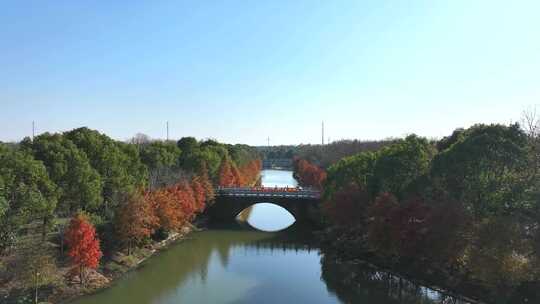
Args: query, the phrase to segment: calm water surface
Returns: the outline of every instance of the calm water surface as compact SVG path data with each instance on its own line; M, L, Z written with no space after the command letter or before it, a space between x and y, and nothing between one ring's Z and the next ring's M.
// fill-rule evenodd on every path
M405 283L387 274L371 269L361 273L361 280L343 280L348 274L346 269L325 261L317 248L311 247L300 227L293 226L294 218L282 208L262 202L253 202L258 204L244 211L239 217L253 227L266 231L274 231L291 226L282 232L263 232L234 223L227 227L215 228L191 234L188 240L179 243L151 258L139 269L130 273L112 287L96 294L77 300L76 304L103 303L155 304L182 303L318 303L370 303L374 304L407 303L461 303L448 301L443 296L429 289ZM297 186L290 171L264 170L262 183L266 186Z

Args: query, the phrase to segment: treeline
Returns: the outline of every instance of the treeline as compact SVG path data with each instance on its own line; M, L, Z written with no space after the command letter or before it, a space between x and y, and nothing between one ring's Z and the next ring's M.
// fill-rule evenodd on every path
M342 158L366 151L375 151L383 147L392 143L395 139L388 139L386 140L374 141L352 140L342 140L336 141L323 145L307 145L289 146L285 145L265 147L266 146L257 147L263 158L268 159L277 159L282 158L289 159L298 158L306 160L313 164L323 168L327 168L338 161Z
M189 222L212 201L214 186L239 186L250 185L258 181L261 164L258 152L249 146L221 144L213 140L198 141L191 137L185 137L177 141L153 141L142 135L138 135L127 143L114 140L94 130L79 128L67 132L54 134L44 133L32 139L26 138L17 144L0 144L0 256L19 256L28 255L28 249L47 242L51 235L58 236L63 253L64 236L70 234L73 229L83 230L90 234L84 240L93 239L92 230L96 226L98 247L95 256L101 256L101 250L108 252L124 248L130 253L134 247L145 244L153 237L166 235L170 232L176 231ZM74 271L79 274L81 256L68 253L72 262L78 265ZM70 251L82 244L65 239ZM68 226L63 220L73 218ZM40 239L35 238L37 231ZM29 245L30 240L35 244Z
M468 129L458 129L451 135L435 143L414 135L396 141L375 152L364 152L345 158L330 166L324 192L323 212L327 226L326 235L326 246L339 259L372 259L386 267L397 268L421 278L426 278L446 287L490 302L513 303L526 299L537 299L540 255L540 206L538 202L539 184L539 135L535 132L526 132L517 124L508 126L500 125L476 125Z

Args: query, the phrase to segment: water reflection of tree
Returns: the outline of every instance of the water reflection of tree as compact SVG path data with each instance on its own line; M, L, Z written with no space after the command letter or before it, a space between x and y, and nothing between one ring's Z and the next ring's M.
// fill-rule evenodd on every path
M151 303L159 299L167 298L169 294L177 292L179 286L183 286L191 280L200 280L202 284L206 284L209 270L217 263L222 267L228 267L230 256L234 249L243 248L248 252L253 251L259 251L277 255L294 251L305 251L318 250L311 242L311 230L295 225L286 231L277 233L269 233L254 231L248 231L238 227L225 229L221 228L193 234L187 239L151 259L139 270L130 274L130 278L115 288L89 298L87 302L83 301L79 303L108 303L111 299L125 301L132 303ZM327 285L327 289L334 294L344 303L362 303L391 304L395 303L416 304L457 304L462 302L453 302L447 299L436 298L434 294L426 296L427 289L380 271L358 267L352 269L348 266L332 264L323 257L321 261L322 269L322 279Z
M461 304L468 303L453 297L439 292L410 281L389 272L381 270L364 263L339 263L324 256L321 258L322 272L322 278L327 285L327 289L334 294L344 303L364 303L391 304L397 303L404 304Z

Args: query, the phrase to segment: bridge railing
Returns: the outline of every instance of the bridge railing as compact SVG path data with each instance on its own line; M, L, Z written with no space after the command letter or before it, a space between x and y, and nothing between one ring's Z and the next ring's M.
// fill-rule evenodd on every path
M215 190L217 195L232 196L243 196L266 197L287 197L308 198L312 198L316 199L320 198L320 191L315 189L307 188L276 187L219 187Z

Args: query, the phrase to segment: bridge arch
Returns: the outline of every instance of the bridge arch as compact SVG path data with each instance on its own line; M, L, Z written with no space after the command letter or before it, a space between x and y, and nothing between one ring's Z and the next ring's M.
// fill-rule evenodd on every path
M254 229L267 232L275 232L288 229L296 223L296 218L289 212L285 209L272 203L262 202L250 206L239 213L236 217L236 219L241 225L248 226Z

